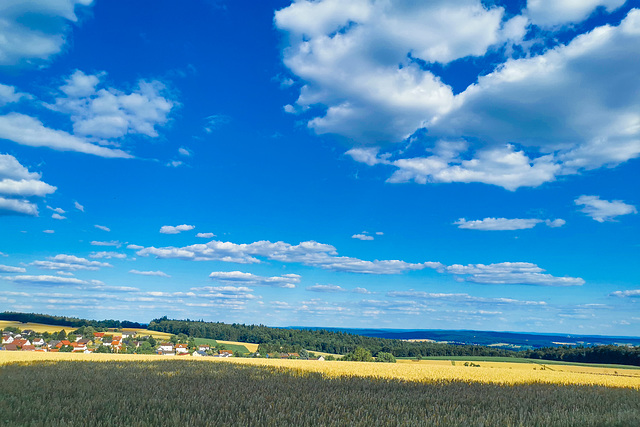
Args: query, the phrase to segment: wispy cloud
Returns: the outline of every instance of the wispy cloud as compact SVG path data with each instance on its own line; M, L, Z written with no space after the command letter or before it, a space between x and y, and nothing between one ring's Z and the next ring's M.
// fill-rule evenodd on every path
M60 254L53 257L47 257L47 261L34 261L28 265L30 265L41 269L66 271L89 270L95 271L103 267L112 267L112 265L108 263L93 261L72 255Z
M94 225L95 228L108 232L112 231L108 227L101 225Z
M341 286L335 285L327 285L315 284L317 285L310 286L306 288L306 290L314 292L325 293L337 293L346 292L346 289L342 288Z
M627 204L619 200L615 200L611 201L603 200L598 196L582 195L574 201L577 206L585 206L580 210L598 222L613 221L615 217L630 214L636 214L637 210L635 206Z
M13 273L25 273L27 269L20 267L18 267L3 265L0 264L0 272Z
M225 272L219 271L217 272L212 272L209 276L210 278L223 283L241 283L249 285L278 287L281 288L295 288L301 279L301 276L294 274L286 274L279 276L266 277L239 271L235 271Z
M461 218L452 224L458 225L458 228L465 229L492 231L516 230L531 229L540 223L544 223L548 226L552 228L560 227L566 223L563 219L548 220L536 219L521 219L517 218L513 219L488 217L481 220L474 220L468 221L464 218Z
M133 269L129 271L129 273L146 276L166 277L167 278L171 277L171 276L164 272L160 271L141 271Z
M628 297L636 298L640 298L640 289L636 289L634 290L615 291L609 295L623 298Z

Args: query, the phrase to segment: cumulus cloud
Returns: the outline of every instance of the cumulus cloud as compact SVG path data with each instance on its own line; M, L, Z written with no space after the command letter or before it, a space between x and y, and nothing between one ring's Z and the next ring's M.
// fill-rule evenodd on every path
M296 274L285 274L281 276L276 276L268 277L260 276L249 273L238 271L233 271L229 272L212 272L209 277L219 282L226 283L240 283L257 286L267 286L283 288L295 288L301 279L301 276Z
M461 218L452 224L458 225L458 228L465 229L492 231L517 230L528 229L535 227L538 223L543 223L552 228L560 227L565 224L565 221L561 219L550 220L532 219L521 219L517 218L513 219L488 217L481 220L477 220L467 221L465 218Z
M23 98L32 98L27 94L18 92L14 86L5 85L0 83L0 107L10 103L14 103L19 101Z
M27 269L20 267L18 267L3 265L0 264L0 272L11 273L25 273Z
M541 27L550 27L572 23L580 22L585 19L598 7L604 7L609 13L622 6L626 0L582 0L578 1L570 0L527 0L527 7L524 12L528 17L532 23Z
M47 257L47 260L43 261L35 261L29 264L41 269L68 271L87 270L98 270L103 267L112 267L112 265L108 263L93 261L72 255L60 254L53 257Z
M0 154L0 214L14 214L34 216L38 216L38 209L36 204L25 197L44 197L55 192L57 188L42 181L39 173L31 172L18 161L14 156L7 154Z
M57 130L46 127L41 121L36 118L20 113L12 112L0 117L0 138L9 140L17 143L23 145L35 147L46 147L60 151L72 151L95 155L107 158L132 158L131 155L119 149L113 149L93 144L85 139L61 130Z
M297 245L281 242L260 241L248 244L239 244L214 240L204 244L197 244L184 247L145 247L136 253L141 256L147 256L151 255L161 258L173 258L196 261L219 261L241 263L259 263L261 257L280 262L300 263L329 270L370 274L398 274L409 271L422 269L430 267L429 263L414 264L398 260L382 260L368 261L350 257L339 256L335 247L313 241L302 242Z
M502 9L470 0L459 2L352 2L345 8L336 0L313 1L299 1L275 14L275 24L286 34L288 44L283 53L284 64L303 82L294 111L310 110L314 115L307 124L318 133L338 133L357 145L346 153L355 160L371 166L381 164L394 168L388 183L477 182L500 186L513 191L521 187L537 187L560 176L622 163L640 155L640 83L634 71L640 67L640 10L632 9L618 26L604 25L561 45L555 38L550 48L521 57L509 58L457 95L435 73L433 63L445 64L458 58L483 55L491 49L522 41L529 18L543 26L551 25L550 17L560 22L578 22L600 5L611 11L624 3L620 0L531 2L524 14L508 19ZM423 154L391 146L395 141L424 146Z
M370 240L374 240L374 237L366 234L355 234L351 236L353 239L364 240L362 241Z
M159 232L163 234L177 234L184 231L189 231L195 228L196 227L192 225L182 224L183 225L173 226L166 226L166 225L161 227Z
M215 234L210 232L206 232L208 233L198 233L197 232L196 237L201 238L211 238L215 237Z
M627 204L619 200L615 200L611 201L603 200L598 196L582 195L574 201L577 206L585 206L580 210L598 222L613 221L615 217L630 214L636 214L637 210L635 206Z
M161 271L141 271L133 269L129 271L129 273L146 276L166 277L167 278L172 277L169 275Z
M585 283L584 279L571 277L557 277L543 272L546 271L533 263L521 262L503 262L485 265L483 264L476 264L462 265L456 264L448 266L444 269L447 273L462 277L465 281L482 284L516 284L540 286L567 287L565 286L580 286Z
M52 214L52 219L63 220L67 218L57 213Z
M76 13L76 6L88 6L92 4L92 0L56 0L40 1L4 0L0 3L0 65L39 64L61 51L66 41L66 36L72 24L78 22L78 17Z
M165 87L161 82L140 80L132 93L126 93L114 88L104 88L98 89L105 74L88 75L77 69L59 89L64 94L57 98L55 104L49 106L54 110L70 114L73 124L74 134L89 137L109 139L120 138L128 134L138 134L154 137L158 136L156 127L167 123L169 113L177 103L163 96L166 91Z

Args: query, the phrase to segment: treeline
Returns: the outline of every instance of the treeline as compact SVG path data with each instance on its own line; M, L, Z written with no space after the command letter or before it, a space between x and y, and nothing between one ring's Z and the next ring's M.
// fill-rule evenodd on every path
M146 325L135 322L114 320L100 320L102 321L82 319L71 317L31 313L8 312L0 313L0 320L15 321L25 323L41 323L51 325L73 327L77 328L81 327L90 326L94 328L114 328L118 329L125 328L145 328Z
M390 353L396 357L459 356L518 356L517 352L481 346L467 345L440 344L424 342L415 342L362 336L348 333L322 330L306 330L273 328L261 325L227 324L219 322L212 322L181 320L171 320L165 317L151 321L147 328L152 330L174 334L183 333L190 336L223 340L245 342L261 344L261 348L269 352L298 352L302 349L314 351L338 354L346 354L354 351L359 347L366 349L375 356L379 353Z
M589 363L616 364L640 366L640 347L632 347L608 345L601 345L592 347L571 347L567 346L557 347L550 347L533 350L528 350L521 353L522 357L537 359L572 362Z

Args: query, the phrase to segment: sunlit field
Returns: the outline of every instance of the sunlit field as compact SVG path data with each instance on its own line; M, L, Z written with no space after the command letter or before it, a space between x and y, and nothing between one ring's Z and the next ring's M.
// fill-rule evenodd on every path
M211 425L245 426L250 425L359 426L384 425L507 426L571 426L634 425L640 417L640 390L636 387L622 386L567 385L537 382L541 377L524 377L523 371L504 369L502 373L515 374L510 384L502 384L495 378L496 368L467 368L434 364L403 364L233 359L215 362L205 358L114 355L45 355L30 354L20 363L5 363L21 358L14 355L1 355L5 364L0 365L0 411L4 425L39 426L86 426ZM542 371L547 380L559 380L553 373Z
M16 352L0 352L0 364L23 362L74 360L79 361L156 361L164 359L182 359L195 360L205 363L230 363L286 369L296 373L314 372L330 378L341 377L369 377L421 382L459 381L509 385L538 383L572 385L593 385L624 388L640 389L640 370L634 369L605 368L564 365L545 366L547 365L498 362L469 362L469 366L464 366L464 362L456 361L455 365L448 361L439 360L405 361L394 364L381 363L276 359L231 358L222 360L217 358L182 356L135 355L123 354L82 354L60 353Z

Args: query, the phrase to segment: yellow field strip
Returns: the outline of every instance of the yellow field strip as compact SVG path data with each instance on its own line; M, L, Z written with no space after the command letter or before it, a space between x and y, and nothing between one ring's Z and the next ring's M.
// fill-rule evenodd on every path
M16 327L21 330L30 329L38 333L50 332L48 333L58 332L64 329L67 334L72 331L76 330L78 327L59 326L43 324L35 323L24 323L12 321L8 321L0 320L0 329L3 329L7 327Z
M244 346L252 353L256 352L258 350L259 344L248 343L231 341L219 340L214 340L218 343L223 344L235 345Z
M84 354L57 353L17 352L1 351L0 356L0 364L23 362L75 360L80 361L147 361L170 360L193 360L206 363L232 363L279 368L300 372L317 372L329 377L352 376L400 379L410 381L446 381L450 380L511 385L535 383L543 383L567 385L596 385L640 389L640 377L637 370L581 367L584 371L574 372L564 368L576 368L563 365L553 365L554 370L528 369L518 368L524 364L495 362L485 363L479 361L480 367L465 367L456 362L455 366L438 361L423 361L419 363L398 363L394 364L338 361L328 362L297 360L233 358L221 359L204 357L194 358L189 356L171 357L152 355Z

